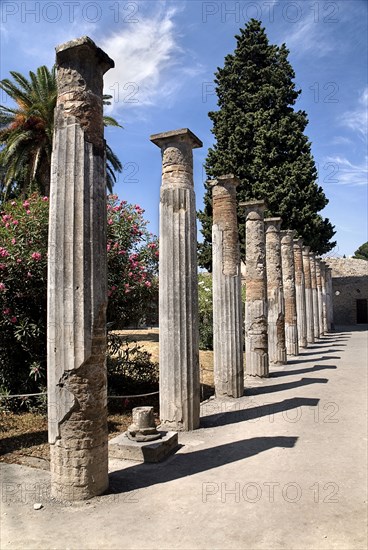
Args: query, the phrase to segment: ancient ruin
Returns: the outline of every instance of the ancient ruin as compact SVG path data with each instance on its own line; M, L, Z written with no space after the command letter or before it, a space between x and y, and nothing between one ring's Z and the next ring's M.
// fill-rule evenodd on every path
M314 335L315 339L320 337L319 326L318 288L317 287L317 273L315 255L312 251L309 254L310 260L311 278L311 282L313 305L313 317Z
M51 496L64 500L86 499L104 492L108 486L106 367L105 363L107 287L105 151L103 124L103 74L114 66L114 62L86 36L63 44L56 48L57 80L57 101L51 174L48 276L48 405L51 482Z
M327 302L326 279L326 265L324 261L320 262L321 275L322 297L322 314L323 332L325 335L328 331L327 314Z
M286 364L287 360L285 336L285 308L283 287L280 232L282 219L278 218L268 218L264 220L265 224L266 254L267 289L268 311L268 335L269 361L271 365L281 365Z
M323 322L323 313L322 290L322 284L321 271L320 258L316 258L315 260L316 266L316 278L317 290L318 308L319 318L318 316L319 326L319 333L321 337L324 333Z
M214 379L216 396L239 397L243 395L244 387L243 356L243 324L241 290L240 255L237 220L236 190L239 180L232 175L225 175L209 182L212 187L212 200L213 216L212 239L213 267L213 320L214 342Z
M314 320L313 303L312 286L311 279L310 256L309 257L310 250L310 246L303 246L302 250L303 258L303 267L305 283L305 292L306 310L307 332L307 343L311 344L315 342L314 333Z
M282 269L285 304L285 327L286 347L288 355L295 356L299 354L297 318L296 301L295 274L294 261L294 254L293 243L294 231L290 230L281 231L281 247Z
M246 374L253 376L264 377L269 377L268 338L268 321L266 263L264 226L264 211L266 206L264 201L251 201L240 203L240 207L244 208L246 220L246 285L245 322Z
M164 428L176 430L193 430L199 427L200 397L199 361L197 258L196 210L193 177L193 148L202 147L202 143L188 128L151 135L151 141L161 149L162 157L162 182L160 196L160 262L159 269L160 289L159 296L160 340L160 419Z
M303 348L307 347L307 327L306 304L305 279L303 265L303 255L302 251L303 247L303 242L301 238L294 239L293 249L294 247L294 256L295 278L296 302L297 317L298 339L299 347Z

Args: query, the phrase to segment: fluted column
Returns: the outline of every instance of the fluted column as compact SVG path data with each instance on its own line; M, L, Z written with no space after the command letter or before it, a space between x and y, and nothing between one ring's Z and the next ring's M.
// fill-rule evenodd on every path
M319 328L319 316L318 299L317 278L317 274L315 256L314 252L310 252L311 280L312 291L313 305L313 315L314 331L314 335L315 339L320 337Z
M264 220L265 224L266 256L267 289L268 309L268 337L269 361L271 365L284 365L287 361L285 335L285 310L283 286L282 273L281 246L280 238L281 218L268 218Z
M57 98L51 172L48 265L48 405L51 484L51 496L57 499L77 500L86 499L104 492L108 486L108 451L106 373L106 317L107 295L105 146L103 135L103 74L114 65L113 61L86 36L61 45L56 49L57 79Z
M302 238L294 239L293 247L294 251L295 283L296 295L297 322L298 332L298 339L299 347L303 348L307 347L307 327L306 306L305 283L305 279L303 265L303 257L302 253L303 243Z
M314 333L314 323L313 302L312 285L311 280L310 253L310 246L303 246L302 250L303 258L303 267L305 282L305 290L306 310L307 332L307 343L310 344L315 342Z
M264 201L249 201L238 205L244 208L246 220L246 291L245 314L245 338L246 360L246 374L253 376L268 377L269 373L267 318L267 290L264 221L264 211L266 207Z
M237 218L236 187L240 181L232 175L224 175L208 183L212 186L212 205L213 215L212 238L213 270L213 317L214 339L214 376L216 397L242 397L244 390L243 351L243 331L241 285L240 258Z
M321 260L320 262L321 274L322 296L322 313L323 331L325 335L328 332L327 313L327 303L326 280L326 266L325 262Z
M323 336L324 332L323 321L323 311L322 284L321 271L320 258L316 258L315 260L316 266L316 278L317 288L318 308L318 312L319 330L320 336Z
M294 257L293 244L294 230L281 231L281 247L282 269L285 304L285 325L286 347L288 355L295 356L299 354L297 321L296 298L295 278Z
M332 275L332 269L326 266L326 296L327 316L328 330L330 331L334 329L334 323L333 302L333 298Z
M162 182L160 196L159 318L160 338L159 364L160 368L160 417L163 428L178 430L193 430L199 427L200 391L199 370L198 303L197 260L196 210L193 177L193 148L202 147L202 142L188 129L180 129L150 136L151 141L162 149Z

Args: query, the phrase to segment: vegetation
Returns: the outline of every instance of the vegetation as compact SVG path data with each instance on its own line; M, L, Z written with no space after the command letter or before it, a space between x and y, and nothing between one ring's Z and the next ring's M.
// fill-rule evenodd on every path
M12 79L3 79L0 83L0 88L14 101L14 107L0 106L0 144L2 148L0 154L0 195L4 201L7 197L31 194L34 190L48 196L50 189L50 174L54 118L54 110L56 105L57 91L55 67L50 70L45 66L40 66L35 73L30 70L28 79L20 73L14 71L10 72ZM119 160L110 147L106 145L107 169L107 186L110 192L116 179L115 172L122 172L122 166ZM116 120L111 117L104 117L104 126L119 126ZM109 104L110 96L104 96L104 103Z
M362 244L355 252L353 257L357 259L359 259L368 260L368 242Z
M209 113L216 142L209 150L205 165L207 175L212 178L229 173L235 174L241 182L237 189L238 202L254 199L266 199L268 206L266 215L283 217L283 228L294 229L316 253L322 254L332 249L336 243L330 241L334 234L334 229L328 219L324 219L318 212L329 203L317 181L317 174L309 140L304 134L308 121L305 111L295 111L294 106L301 91L295 90L294 72L288 60L288 50L284 44L279 47L270 44L264 29L259 21L251 19L236 38L237 44L234 53L226 56L224 66L215 73L215 79L219 110ZM206 185L204 210L199 213L204 241L199 247L199 264L211 271L212 260L211 241L212 212L211 189ZM245 223L244 214L239 207L238 212L239 230L242 255L245 256Z

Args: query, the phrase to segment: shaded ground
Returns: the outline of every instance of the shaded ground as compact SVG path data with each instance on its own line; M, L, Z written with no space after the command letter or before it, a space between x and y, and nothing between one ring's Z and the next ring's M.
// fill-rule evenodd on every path
M0 412L0 462L23 464L44 469L49 469L49 446L47 442L47 420L46 416L26 412L19 414L7 412ZM148 397L134 400L113 400L113 406L114 414L110 414L108 418L109 438L114 437L118 434L125 431L131 422L131 408L136 406L153 405L157 416L158 408L158 397ZM153 362L158 362L159 356L159 329L142 329L136 330L115 331L125 336L129 340L136 343L150 353ZM201 384L202 392L202 400L208 398L213 392L213 351L200 351Z

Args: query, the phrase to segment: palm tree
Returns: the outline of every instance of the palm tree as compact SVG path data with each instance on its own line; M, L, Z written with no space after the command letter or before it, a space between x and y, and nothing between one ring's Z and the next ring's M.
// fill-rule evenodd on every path
M36 189L45 195L49 194L54 115L54 110L56 106L57 92L56 75L55 66L51 71L45 66L40 66L35 73L30 70L28 79L18 72L10 71L14 81L7 79L0 81L0 86L15 103L15 107L7 107L0 104L0 143L3 147L0 153L0 192L4 199L12 192L16 194L30 192ZM108 145L106 145L107 169L106 177L108 190L111 192L116 179L116 172L122 172L122 166L119 160ZM104 126L120 126L116 120L111 117L104 117ZM104 104L109 104L110 96L104 96Z

